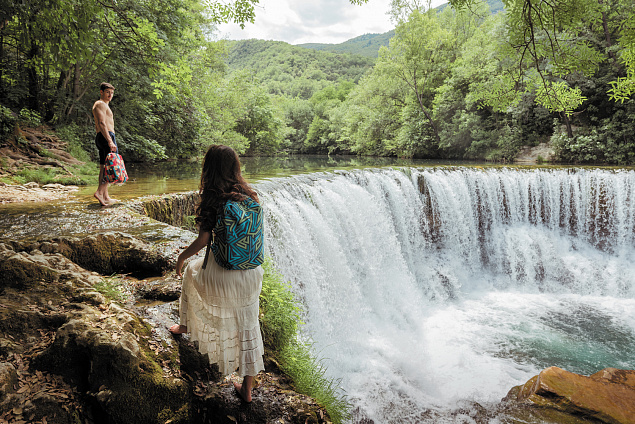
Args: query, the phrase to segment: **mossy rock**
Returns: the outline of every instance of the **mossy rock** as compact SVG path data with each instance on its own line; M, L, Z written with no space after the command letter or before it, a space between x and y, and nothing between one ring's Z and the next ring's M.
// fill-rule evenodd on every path
M69 237L65 238L58 238L41 243L38 249L45 253L60 253L73 262L89 270L97 272L103 275L110 275L114 273L129 273L139 278L144 278L161 275L174 267L174 260L162 254L151 245L124 233L118 232L110 232L102 234L94 235L82 238Z
M25 290L40 282L54 282L60 279L60 272L40 263L35 262L28 256L9 250L0 251L0 288L4 288L9 287L21 290Z
M64 376L93 399L93 408L98 415L108 417L105 422L124 424L153 424L161 422L184 423L189 422L191 399L189 385L183 380L174 376L179 374L177 369L164 370L157 362L165 356L171 356L169 351L160 357L150 349L147 342L150 332L146 324L130 312L111 304L107 311L85 305L63 326L58 330L54 342L45 350L33 358L32 364L34 368L53 372ZM178 349L174 346L167 349Z

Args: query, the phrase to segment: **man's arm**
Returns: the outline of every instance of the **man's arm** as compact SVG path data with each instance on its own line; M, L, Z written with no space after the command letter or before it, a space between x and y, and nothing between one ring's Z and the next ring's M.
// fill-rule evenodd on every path
M95 115L95 119L98 127L101 133L107 141L112 153L113 152L117 152L117 148L110 135L108 131L107 122L107 107L105 103L101 103L96 104L94 109Z

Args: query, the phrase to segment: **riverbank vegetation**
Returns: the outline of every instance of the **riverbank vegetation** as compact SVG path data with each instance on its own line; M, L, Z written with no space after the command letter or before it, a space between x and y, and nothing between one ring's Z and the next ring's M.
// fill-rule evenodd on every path
M296 390L317 400L326 410L334 423L343 423L350 417L350 404L337 385L337 381L326 376L326 368L313 351L312 346L305 341L300 335L301 315L301 308L293 293L289 284L284 282L283 278L268 258L263 265L265 272L262 291L260 298L260 321L267 354L273 357L282 371L292 379Z
M245 22L253 19L253 0L236 1L235 8L215 6L212 11L200 0L102 3L96 0L76 4L68 0L8 2L0 29L0 85L2 138L13 132L7 114L36 116L59 131L70 126L80 149L94 155L91 106L97 98L99 82L108 81L117 87L112 106L122 153L129 161L149 161L196 156L210 143L224 143L247 155L290 153L352 154L426 158L512 160L522 146L550 142L562 162L632 164L635 160L635 13L629 0L558 0L537 5L525 0L505 0L503 9L494 14L482 0L451 0L451 6L428 10L419 2L393 1L392 15L396 27L390 41L378 41L376 58L355 44L354 51L364 54L334 53L322 45L292 46L281 42L256 40L238 41L214 40L215 23L231 20ZM365 35L370 46L373 35Z

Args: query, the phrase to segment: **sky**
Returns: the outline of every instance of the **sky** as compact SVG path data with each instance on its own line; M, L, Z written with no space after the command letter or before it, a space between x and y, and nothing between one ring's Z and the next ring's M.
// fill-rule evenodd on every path
M388 13L390 9L390 0L370 0L365 4L360 6L351 4L348 0L260 0L256 8L255 24L246 23L244 30L235 24L223 24L219 26L218 37L222 39L237 40L253 38L267 40L284 41L291 44L316 43L338 44L361 35L372 33L384 33L394 29L395 25L391 21ZM432 7L447 2L444 0L433 0Z

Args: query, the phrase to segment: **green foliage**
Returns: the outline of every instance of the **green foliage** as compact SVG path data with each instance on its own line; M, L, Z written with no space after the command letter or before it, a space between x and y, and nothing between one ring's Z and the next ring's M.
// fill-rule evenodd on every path
M331 84L342 80L357 81L375 63L373 58L357 55L320 52L290 45L284 42L255 40L229 42L230 49L227 62L231 71L249 69L269 94L283 95L292 98L308 99L316 92Z
M72 156L80 161L87 162L91 160L91 155L87 152L97 149L93 149L94 143L94 131L91 127L90 131L86 131L86 127L81 127L76 123L71 123L71 124L59 126L56 129L56 135L63 141L67 143L66 151Z
M14 133L17 122L15 114L8 108L4 106L0 105L0 141L6 140L8 138Z
M262 332L266 347L273 353L281 368L292 380L296 390L312 397L326 409L333 422L342 423L350 418L350 404L337 386L337 382L327 377L325 365L312 352L313 346L302 340L299 333L301 323L301 309L292 292L289 284L283 282L282 277L275 269L268 258L263 265L265 272L260 300L260 319Z
M36 111L25 108L20 110L18 117L18 123L23 126L36 127L42 124L42 118L40 114Z
M40 185L54 183L66 185L87 185L89 182L96 181L99 170L96 165L92 164L87 166L69 167L74 173L70 174L62 168L46 167L37 167L26 165L19 169L13 177L13 181L20 184L32 181L36 182Z
M395 30L384 34L367 34L337 45L292 46L282 42L256 40L210 42L215 22L252 22L256 0L233 0L229 2L158 0L143 3L130 0L105 4L97 0L36 0L23 2L5 1L0 32L0 137L10 138L18 121L28 125L51 124L61 130L72 154L85 160L96 153L91 110L101 81L110 81L117 89L111 103L120 150L127 161L148 161L199 156L210 143L229 144L241 154L275 154L279 152L324 153L511 160L520 145L531 145L549 140L554 131L551 120L557 117L565 126L568 142L560 141L562 157L581 162L593 156L614 163L633 163L628 151L631 141L629 115L616 112L630 110L635 88L635 16L631 0L556 0L548 2L504 0L505 13L491 14L502 7L499 0L451 0L452 6L428 10L427 2L419 0L391 0ZM598 141L603 147L587 148Z

